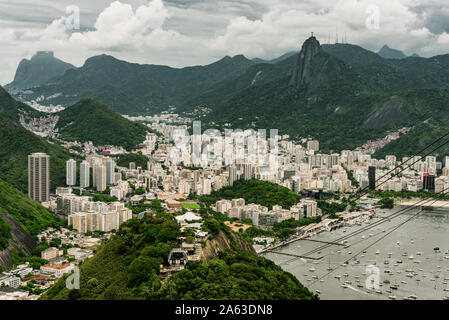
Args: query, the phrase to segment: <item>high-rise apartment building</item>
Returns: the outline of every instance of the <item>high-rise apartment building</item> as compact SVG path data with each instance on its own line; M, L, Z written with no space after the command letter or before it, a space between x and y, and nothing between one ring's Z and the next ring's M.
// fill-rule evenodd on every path
M50 190L50 156L44 153L34 153L28 156L28 194L31 199L41 202L45 202L49 200Z
M370 166L368 169L368 174L369 186L369 190L375 190L376 180L376 168L374 166Z
M68 186L72 186L76 185L76 161L72 159L69 159L66 163L66 183Z
M237 170L235 166L229 166L229 170L228 168L229 174L229 185L232 186L233 184L237 179Z
M115 184L115 165L116 165L114 161L109 159L109 160L106 161L106 181L107 185L111 185Z
M253 175L253 169L251 164L243 164L243 174L244 180L248 180L252 179Z
M85 161L83 161L80 165L80 187L83 188L88 188L90 185L90 166L89 162Z
M94 167L95 169L95 174L94 181L95 179L95 184L97 191L105 191L107 183L106 182L106 167L102 165L98 165Z

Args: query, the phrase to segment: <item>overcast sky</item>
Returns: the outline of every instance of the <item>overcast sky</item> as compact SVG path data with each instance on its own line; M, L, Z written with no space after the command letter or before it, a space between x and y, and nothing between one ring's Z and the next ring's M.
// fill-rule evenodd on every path
M56 57L78 66L82 65L86 58L102 53L106 53L131 62L168 65L176 67L210 63L227 55L243 54L249 58L274 58L292 50L298 50L302 42L313 32L321 43L335 42L337 32L340 40L346 35L347 42L360 45L377 52L383 44L402 50L407 54L417 53L427 57L439 54L449 53L449 5L446 0L383 0L210 0L123 0L119 1L97 0L0 0L0 85L11 82L18 64L22 58L30 58L36 50L53 50ZM79 29L76 24L76 11L73 6L79 9Z

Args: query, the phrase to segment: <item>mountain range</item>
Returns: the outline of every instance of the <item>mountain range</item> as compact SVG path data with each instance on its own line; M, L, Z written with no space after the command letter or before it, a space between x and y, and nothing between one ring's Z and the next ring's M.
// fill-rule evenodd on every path
M15 75L14 81L6 86L8 87L17 88L29 88L46 83L55 77L63 75L65 71L76 68L74 66L55 57L53 51L38 51L30 60L24 59L20 62Z
M16 97L24 101L44 96L43 104L54 104L71 105L83 98L92 98L109 106L113 111L124 114L152 114L164 110L170 105L177 107L178 112L189 114L197 106L209 107L210 111L202 120L206 127L215 127L227 124L240 128L276 128L294 138L312 137L320 140L323 151L336 151L354 148L371 139L379 138L403 126L413 126L418 122L432 127L427 128L429 132L437 128L447 128L448 113L445 103L449 86L449 55L442 55L429 58L399 56L384 58L380 54L396 51L384 45L378 54L353 44L320 44L316 38L312 37L305 41L299 54L290 52L274 60L248 59L241 55L226 57L210 65L189 67L178 69L165 66L135 64L122 61L110 56L102 55L88 59L82 67L68 70L62 75L45 84L18 93ZM410 148L408 140L401 138L395 142L398 146L395 152L399 157ZM417 131L413 128L408 135L415 141L426 141L426 130Z

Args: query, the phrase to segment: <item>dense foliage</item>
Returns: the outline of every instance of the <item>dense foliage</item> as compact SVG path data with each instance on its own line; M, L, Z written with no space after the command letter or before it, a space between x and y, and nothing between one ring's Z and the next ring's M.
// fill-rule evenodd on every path
M345 211L348 205L346 202L341 203L335 202L330 202L322 200L317 200L317 206L321 209L323 214L326 215L330 215L331 217L335 217L336 213L339 212Z
M129 149L134 148L145 140L145 133L150 130L145 126L139 123L133 122L124 118L120 115L111 111L108 107L98 102L91 99L84 99L73 105L58 113L59 118L57 125L61 138L70 141L81 141L83 142L92 141L94 145L117 145Z
M139 152L140 153L130 153L119 155L116 161L117 165L123 167L129 168L129 163L133 161L136 165L136 169L138 167L143 167L141 168L146 169L148 164L149 159L146 156Z
M31 235L36 235L50 226L54 227L64 225L64 221L60 219L37 202L30 199L21 192L10 185L0 180L0 250L5 248L7 245L7 241L10 237L10 234L8 225L1 217L8 214L18 221L25 231L26 231Z
M394 199L390 198L384 198L380 199L381 208L385 208L392 209L394 206Z
M209 205L221 199L234 199L241 198L245 199L246 204L254 203L268 207L270 210L275 205L279 205L286 209L288 209L300 201L300 196L287 188L274 183L258 180L240 180L234 182L233 186L227 186L220 189L221 190L214 191L209 195L201 196L199 200L207 205Z
M202 299L218 299L273 300L277 299L284 300L303 300L318 299L316 295L312 294L292 275L284 271L272 261L246 251L233 252L229 251L219 252L219 258L203 264L191 263L188 267L171 278L168 285L164 286L161 291L161 298L197 300Z
M30 199L21 192L10 185L1 181L0 182L0 214L8 214L15 218L29 234L36 235L45 229L50 226L54 227L64 225L63 220L59 218L39 203Z
M7 222L0 218L0 251L1 251L8 247L9 243L9 239L11 235L10 228Z
M74 156L58 145L48 143L42 138L28 131L17 122L0 111L0 179L10 183L23 192L27 192L28 186L28 175L27 171L28 165L28 155L37 152L42 152L47 153L50 157L50 169L51 189L53 190L58 186L65 185L65 172L66 161Z

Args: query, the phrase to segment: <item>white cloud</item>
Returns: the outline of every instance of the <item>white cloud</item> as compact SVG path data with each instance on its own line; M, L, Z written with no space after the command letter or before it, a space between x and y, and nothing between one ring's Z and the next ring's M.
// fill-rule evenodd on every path
M96 1L80 0L81 24L89 30L69 31L66 26L65 6L70 5L73 0L61 0L56 4L47 0L24 0L13 7L14 12L0 13L0 25L8 25L0 29L1 57L4 63L0 68L0 84L11 81L16 66L22 57L29 57L37 50L54 50L57 57L80 66L85 59L96 54L107 53L122 59L135 62L181 66L210 63L226 55L244 54L249 57L273 58L291 50L298 50L301 44L313 31L321 43L327 43L329 34L333 43L337 30L341 41L345 33L349 42L377 52L384 43L404 51L408 54L415 53L428 56L449 52L449 27L445 27L449 19L449 13L445 0L432 0L423 4L416 0L393 0L389 1L373 0L207 0L124 0L118 1L102 0ZM368 30L364 24L368 16L366 9L371 5L378 5L380 12L380 29ZM19 19L22 15L31 19L35 9L37 14L28 25ZM48 21L46 26L42 27L43 21ZM54 16L55 12L60 12L60 16ZM7 21L8 16L15 21ZM45 12L51 12L46 18Z

